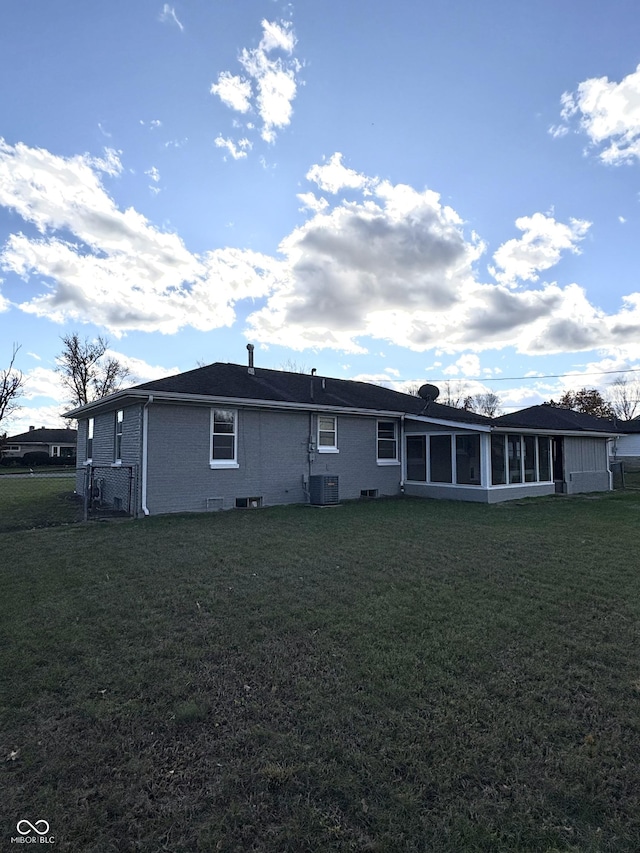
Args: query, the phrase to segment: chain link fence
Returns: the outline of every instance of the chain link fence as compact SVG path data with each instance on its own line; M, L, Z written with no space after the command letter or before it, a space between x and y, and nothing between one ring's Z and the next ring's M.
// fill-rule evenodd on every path
M629 490L640 490L640 466L636 463L624 461L616 461L611 463L611 469L613 477L613 489L618 490L622 489Z
M83 519L83 500L75 491L75 471L61 473L9 473L0 475L0 533L18 530L52 526L77 522Z
M89 465L85 470L85 476L83 492L84 514L84 519L112 518L134 516L135 508L137 489L137 471L136 466L128 465Z
M54 472L0 473L0 533L76 523L84 520L132 517L135 513L138 483L136 466L87 466L77 478L76 471Z

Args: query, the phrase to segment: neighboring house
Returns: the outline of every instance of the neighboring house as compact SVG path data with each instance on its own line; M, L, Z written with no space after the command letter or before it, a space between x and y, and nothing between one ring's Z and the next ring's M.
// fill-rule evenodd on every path
M612 457L615 462L624 462L629 466L636 467L640 467L640 417L629 421L616 421L616 428L619 434L614 440L612 444Z
M44 452L50 457L60 458L62 460L70 460L75 458L76 454L77 431L73 429L54 429L30 427L28 431L17 435L7 437L1 448L1 457L19 459L27 453L36 452Z
M329 503L345 499L405 494L491 503L525 496L610 489L607 444L613 434L610 425L597 420L563 419L562 410L537 407L496 420L368 383L253 367L252 351L249 365L218 363L129 388L66 413L79 420L77 491L85 492L85 466L100 470L100 499L120 505L117 482L130 483L117 470L130 466L135 475L135 514L142 515L307 502Z

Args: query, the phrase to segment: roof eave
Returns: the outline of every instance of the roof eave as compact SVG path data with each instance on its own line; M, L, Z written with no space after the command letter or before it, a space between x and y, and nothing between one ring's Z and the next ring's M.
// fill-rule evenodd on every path
M469 430L477 432L490 432L493 427L489 424L449 420L442 418L438 418L406 413L406 419L451 428Z
M219 404L257 408L267 408L291 411L305 411L314 412L321 411L374 416L399 417L407 413L401 410L374 409L317 403L305 403L215 395L189 394L178 392L156 391L150 389L145 391L139 390L122 391L69 411L64 416L78 419L102 411L112 409L114 404L127 399L144 401L150 398L155 402L195 403L205 405Z

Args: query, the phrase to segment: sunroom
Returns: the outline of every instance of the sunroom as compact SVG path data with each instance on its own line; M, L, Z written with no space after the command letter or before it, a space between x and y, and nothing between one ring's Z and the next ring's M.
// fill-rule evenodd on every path
M513 499L517 497L551 494L555 491L553 464L553 443L550 435L501 430L485 424L449 424L409 419L405 420L405 435L403 485L405 494L418 496L490 503Z

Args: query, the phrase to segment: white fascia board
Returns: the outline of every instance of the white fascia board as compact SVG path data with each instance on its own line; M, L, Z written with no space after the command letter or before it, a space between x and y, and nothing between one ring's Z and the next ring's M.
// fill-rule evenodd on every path
M446 427L457 430L461 429L474 432L490 432L492 429L491 425L479 424L473 424L466 422L460 422L423 416L414 415L410 414L406 414L405 419L418 422L425 423Z
M232 397L227 397L216 395L188 394L173 392L132 390L119 392L94 402L67 412L62 416L74 418L88 416L93 412L103 409L112 409L114 404L126 399L146 401L152 395L154 403L164 402L177 404L184 403L207 405L220 405L249 408L266 408L290 411L319 412L326 412L396 418L401 418L404 413L400 411L369 409L336 405L322 405L311 403L303 403Z
M556 429L557 430L527 428L515 426L509 427L494 427L490 430L495 433L504 434L508 433L513 434L542 435L553 436L582 437L591 437L607 439L617 437L621 434L592 431L583 431Z

